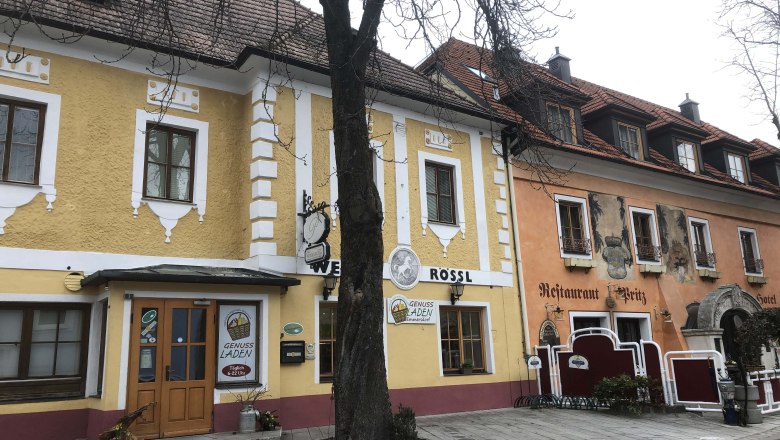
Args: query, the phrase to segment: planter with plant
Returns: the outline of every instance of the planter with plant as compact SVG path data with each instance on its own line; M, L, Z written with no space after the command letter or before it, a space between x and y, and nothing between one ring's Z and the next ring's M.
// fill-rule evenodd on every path
M610 410L623 414L638 415L656 409L664 408L663 391L659 382L653 379L643 376L631 377L625 374L620 376L604 378L594 389L593 398L609 406Z
M461 365L461 373L464 374L469 375L467 374L472 374L473 370L473 363L469 360L465 360Z
M236 393L229 391L234 397L240 408L239 419L239 427L238 431L241 433L249 433L258 431L257 425L264 413L256 409L255 405L256 401L260 399L266 395L267 389L264 387L255 386L247 389L246 392L240 392ZM274 420L275 427L279 425L277 417L272 416Z

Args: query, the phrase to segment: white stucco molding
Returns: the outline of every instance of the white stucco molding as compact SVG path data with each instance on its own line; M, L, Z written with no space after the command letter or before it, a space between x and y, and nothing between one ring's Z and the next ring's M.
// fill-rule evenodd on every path
M138 108L136 116L131 201L134 217L138 217L138 209L142 203L147 205L150 209L159 219L165 230L165 242L170 243L171 232L181 218L185 216L191 210L196 209L199 216L199 222L202 224L206 209L207 168L208 162L208 122L167 115L162 115L144 110ZM163 125L190 130L196 132L194 166L193 203L187 203L143 198L144 164L146 144L146 128L147 122L158 122Z
M45 125L43 135L38 180L38 185L34 185L7 183L0 183L0 235L4 234L5 221L12 216L17 208L30 203L37 194L43 193L46 199L48 212L54 209L52 205L56 198L55 179L56 162L61 106L61 99L59 95L0 84L0 96L22 101L34 102L46 105Z
M463 240L465 237L466 226L465 219L463 195L462 170L460 160L448 157L425 152L419 150L418 155L419 181L421 212L421 223L423 235L425 235L428 228L438 237L440 242L443 247L443 254L446 258L447 247L454 236L460 231ZM457 225L447 225L438 223L430 222L428 218L427 199L425 195L425 165L426 161L448 165L453 167L455 171L455 188L457 219Z

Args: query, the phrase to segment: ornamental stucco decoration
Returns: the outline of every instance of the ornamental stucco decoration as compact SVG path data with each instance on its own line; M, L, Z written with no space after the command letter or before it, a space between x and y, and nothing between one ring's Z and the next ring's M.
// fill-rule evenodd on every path
M763 309L760 303L751 295L743 290L736 284L728 284L720 287L707 294L702 301L699 307L697 319L697 327L700 329L716 329L720 328L720 321L722 317L728 310L735 309L742 310L750 315Z

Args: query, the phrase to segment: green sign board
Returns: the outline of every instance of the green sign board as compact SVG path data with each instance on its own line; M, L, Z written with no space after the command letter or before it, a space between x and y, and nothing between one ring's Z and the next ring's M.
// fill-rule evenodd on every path
M292 322L284 325L283 328L284 333L288 335L297 335L302 334L304 330L303 326L299 323Z

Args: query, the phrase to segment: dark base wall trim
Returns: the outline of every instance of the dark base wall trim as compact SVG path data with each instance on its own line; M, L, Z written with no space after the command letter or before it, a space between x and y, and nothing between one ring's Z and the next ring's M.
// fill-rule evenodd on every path
M389 390L394 413L399 404L413 408L417 416L511 407L515 399L523 394L536 393L536 381L514 381L495 383L429 387ZM311 395L276 399L261 400L256 403L256 408L263 411L268 410L276 412L285 430L307 427L331 425L335 423L335 411L334 404L329 395ZM214 405L214 432L235 431L238 427L240 406L235 403Z
M113 426L125 411L103 411L92 409L69 410L0 415L0 439L53 440L95 439L103 432Z

